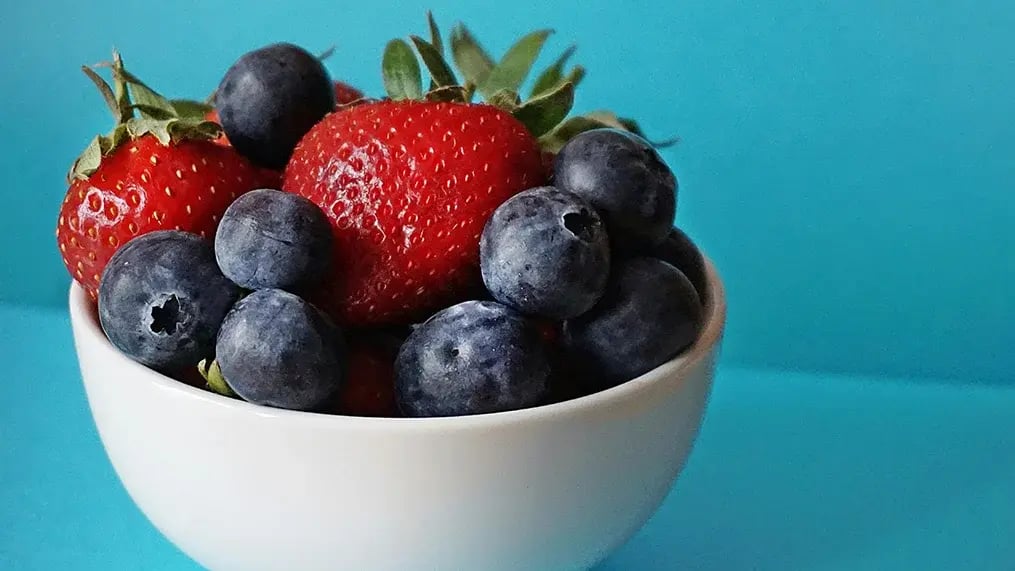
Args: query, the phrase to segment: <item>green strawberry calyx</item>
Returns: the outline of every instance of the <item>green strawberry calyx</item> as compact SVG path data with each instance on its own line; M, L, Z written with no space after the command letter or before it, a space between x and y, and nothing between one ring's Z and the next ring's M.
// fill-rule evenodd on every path
M207 388L212 391L221 395L231 397L237 397L236 393L227 384L216 359L209 363L206 359L199 362L197 367L200 375L205 379Z
M617 128L645 137L637 122L605 110L569 117L574 101L575 89L585 76L585 67L575 65L566 70L568 62L576 50L575 46L569 47L548 67L536 77L527 99L521 99L520 91L552 30L538 30L521 37L496 63L464 25L459 22L451 31L448 42L454 66L449 65L445 57L445 42L432 15L428 12L429 40L413 35L408 40L394 39L387 44L382 61L382 75L387 96L393 100L417 100L471 103L477 94L488 104L496 106L512 114L538 139L544 151L555 153L569 140L582 132L599 128ZM420 59L430 76L429 88L424 91ZM673 145L676 140L653 142L658 147Z
M95 84L114 117L115 125L108 134L96 136L73 164L68 175L68 182L77 179L86 179L98 169L103 158L109 155L125 142L149 134L165 145L185 139L210 140L221 135L221 127L216 123L205 119L205 114L211 109L207 104L188 100L168 100L125 69L120 54L114 50L111 62L105 62L91 67L82 65L82 71ZM99 75L98 68L107 68L111 71L112 85Z

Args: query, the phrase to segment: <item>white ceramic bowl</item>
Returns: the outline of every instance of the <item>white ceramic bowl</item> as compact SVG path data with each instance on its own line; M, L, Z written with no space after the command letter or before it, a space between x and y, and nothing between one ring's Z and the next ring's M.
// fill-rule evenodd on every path
M683 355L632 381L587 397L525 410L455 418L385 419L332 416L264 408L202 391L151 371L120 354L103 336L92 303L76 284L70 291L70 313L80 366L92 413L111 463L134 501L159 530L200 564L217 571L313 571L317 570L396 571L557 571L590 568L633 535L657 509L684 464L698 432L710 388L725 321L725 298L719 277L709 263L710 302L701 339Z

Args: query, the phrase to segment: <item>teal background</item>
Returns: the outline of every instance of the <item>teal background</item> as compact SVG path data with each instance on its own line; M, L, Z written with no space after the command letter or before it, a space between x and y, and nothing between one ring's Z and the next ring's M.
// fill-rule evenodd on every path
M444 27L464 19L496 54L522 33L540 25L558 30L549 47L555 53L574 40L589 74L577 101L582 110L605 107L635 116L658 138L679 134L683 143L664 153L681 180L678 220L719 264L729 287L732 311L726 357L732 364L789 369L903 375L1007 383L1015 366L1015 260L1015 104L1014 6L1005 0L962 1L864 0L803 2L731 0L660 2L550 2L523 0L492 9L470 1L435 0L428 3ZM62 306L68 279L56 252L53 228L67 166L94 133L109 128L108 114L77 66L107 58L112 45L121 50L132 70L173 96L203 96L215 86L223 70L242 52L271 41L290 40L315 49L338 45L329 66L333 74L378 94L380 49L393 36L425 32L424 5L386 0L354 3L318 0L291 2L176 2L163 4L156 15L146 2L13 2L0 20L1 77L0 112L5 235L14 237L0 252L0 302Z
M681 136L682 143L664 153L682 181L678 220L717 262L729 287L730 315L724 354L700 439L680 481L652 523L596 571L815 571L1015 569L1015 299L1015 38L1015 5L1008 0L817 0L686 0L663 2L517 0L491 8L471 0L428 2L443 27L464 19L496 54L533 26L554 27L553 52L575 41L589 74L577 100L581 110L605 107L639 118L653 137ZM77 66L108 58L111 46L121 49L130 68L170 96L204 96L241 52L275 40L295 41L313 49L339 48L328 64L333 74L378 94L380 48L390 37L425 31L424 6L401 1L179 2L47 1L7 3L0 14L0 231L0 360L5 366L0 382L0 570L95 569L193 570L198 568L150 527L119 485L103 453L82 392L64 307L68 280L52 237L67 166L95 133L107 129L110 117Z

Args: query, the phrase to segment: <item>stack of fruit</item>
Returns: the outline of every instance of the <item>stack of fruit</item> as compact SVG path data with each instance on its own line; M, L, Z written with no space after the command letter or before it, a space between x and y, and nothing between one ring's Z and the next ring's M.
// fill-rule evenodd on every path
M382 68L387 97L372 101L345 84L332 82L320 58L292 44L275 44L245 54L227 71L214 95L214 108L187 100L167 100L130 73L114 53L111 86L92 69L84 68L113 111L117 123L110 134L96 138L74 165L56 232L70 274L97 300L101 326L114 346L142 364L186 381L199 368L209 389L261 405L299 410L365 415L450 416L520 409L609 388L651 370L687 349L699 334L706 292L704 261L691 239L674 227L677 179L633 122L605 112L568 117L583 68L565 69L570 49L536 79L529 100L517 95L549 32L527 34L496 63L461 24L451 32L449 48L455 67L446 63L443 38L430 18L430 39L393 40L385 49ZM420 59L429 73L429 89L424 90Z

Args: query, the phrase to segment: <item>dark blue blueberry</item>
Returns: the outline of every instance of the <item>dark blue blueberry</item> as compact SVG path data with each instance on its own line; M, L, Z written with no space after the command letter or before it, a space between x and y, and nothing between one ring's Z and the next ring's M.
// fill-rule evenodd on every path
M480 243L480 258L483 281L494 299L523 313L561 320L577 316L591 308L602 295L609 275L610 259L610 244L600 217L588 202L574 194L551 187L540 187L523 192L508 200L497 209L486 224Z
M143 364L164 371L173 372L194 366L202 359L213 354L216 336L223 318L240 295L240 290L222 274L216 264L211 245L197 235L179 231L156 231L135 238L118 250L110 260L103 273L99 290L98 309L101 324L109 340L126 355Z
M277 43L246 53L227 71L216 92L215 106L221 124L232 146L240 153L261 166L277 169L285 166L295 146L309 129L335 108L334 89L328 73L318 58L298 46L286 43Z
M215 253L218 263L224 274L237 284L248 289L275 288L296 291L313 284L323 276L329 264L332 242L331 227L323 212L314 204L301 196L276 190L260 189L242 195L232 203L223 215L215 236Z
M225 318L216 343L216 355L223 377L232 390L245 400L262 405L295 410L316 410L327 404L340 390L346 374L347 352L343 333L324 314L298 296L280 289L263 289L250 294L238 302Z
M671 264L685 274L694 286L703 302L707 301L708 289L704 258L700 250L687 234L675 227L662 243L651 250L650 255Z
M467 415L519 409L542 403L548 395L551 368L549 357L535 323L509 308L494 302L468 301L443 310L416 328L402 346L396 361L396 398L403 415L417 417Z
M649 142L628 132L612 129L598 129L582 133L573 138L562 148L555 161L554 185L559 188L573 192L588 200L602 215L614 246L625 251L637 251L661 243L673 225L676 208L677 183L674 175Z
M593 389L602 390L634 378L670 360L694 342L698 334L702 317L702 307L695 289L685 275L669 264L654 258L635 258L616 265L604 298L589 312L564 324L564 343L572 362L579 367Z

